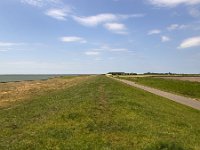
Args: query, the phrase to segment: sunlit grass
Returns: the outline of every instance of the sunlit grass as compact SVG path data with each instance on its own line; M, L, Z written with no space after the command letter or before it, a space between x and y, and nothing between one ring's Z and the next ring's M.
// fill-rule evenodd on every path
M69 88L57 90L50 93L46 92L39 96L32 95L32 99L22 103L18 106L8 110L0 110L0 149L18 149L22 150L31 149L105 149L124 149L147 150L155 148L160 150L160 146L164 146L170 150L174 147L186 150L190 148L198 150L200 146L199 136L200 138L200 112L154 95L134 88L103 76L98 76L79 83Z

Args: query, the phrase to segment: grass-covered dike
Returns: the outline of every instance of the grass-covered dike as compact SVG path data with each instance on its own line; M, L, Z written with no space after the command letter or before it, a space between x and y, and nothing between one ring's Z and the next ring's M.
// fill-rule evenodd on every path
M107 149L115 149L153 150L187 150L189 149L200 150L200 143L199 139L200 135L200 112L198 111L146 92L129 86L104 76L99 76L90 78L72 86L48 92L44 91L42 95L32 96L30 101L24 101L16 107L9 109L0 109L0 149L18 149L22 150L31 149L92 149Z

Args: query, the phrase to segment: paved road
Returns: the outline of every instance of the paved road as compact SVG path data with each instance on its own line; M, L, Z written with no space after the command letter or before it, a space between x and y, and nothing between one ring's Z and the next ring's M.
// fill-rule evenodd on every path
M127 84L135 87L138 88L142 89L149 92L171 100L184 105L191 107L195 109L200 110L200 102L191 98L186 98L188 97L181 96L167 92L162 91L157 89L145 86L134 83L134 82L122 79L112 78L113 79L120 81Z

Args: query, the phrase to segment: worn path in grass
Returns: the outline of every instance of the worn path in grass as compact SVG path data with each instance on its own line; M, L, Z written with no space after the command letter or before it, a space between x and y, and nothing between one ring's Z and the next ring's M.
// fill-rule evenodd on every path
M180 103L187 106L191 107L195 109L200 110L200 102L191 98L187 98L183 96L181 96L167 92L162 91L157 89L146 86L141 85L137 84L134 82L122 79L112 78L114 79L122 82L135 87L138 88L142 89L151 93L164 97L174 101L178 103Z

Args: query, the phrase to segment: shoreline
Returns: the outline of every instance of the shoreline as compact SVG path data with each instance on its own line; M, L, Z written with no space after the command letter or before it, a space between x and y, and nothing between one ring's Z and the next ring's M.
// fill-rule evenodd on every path
M35 73L35 75L27 74L26 75L20 74L22 75L18 74L16 75L0 75L0 84L3 83L16 83L25 81L29 82L27 81L45 81L49 79L51 79L67 76L81 76L77 74L68 74L70 75L65 74L55 75L57 74L53 75L55 74L50 75L52 74L42 74L44 75L40 74L36 75Z

